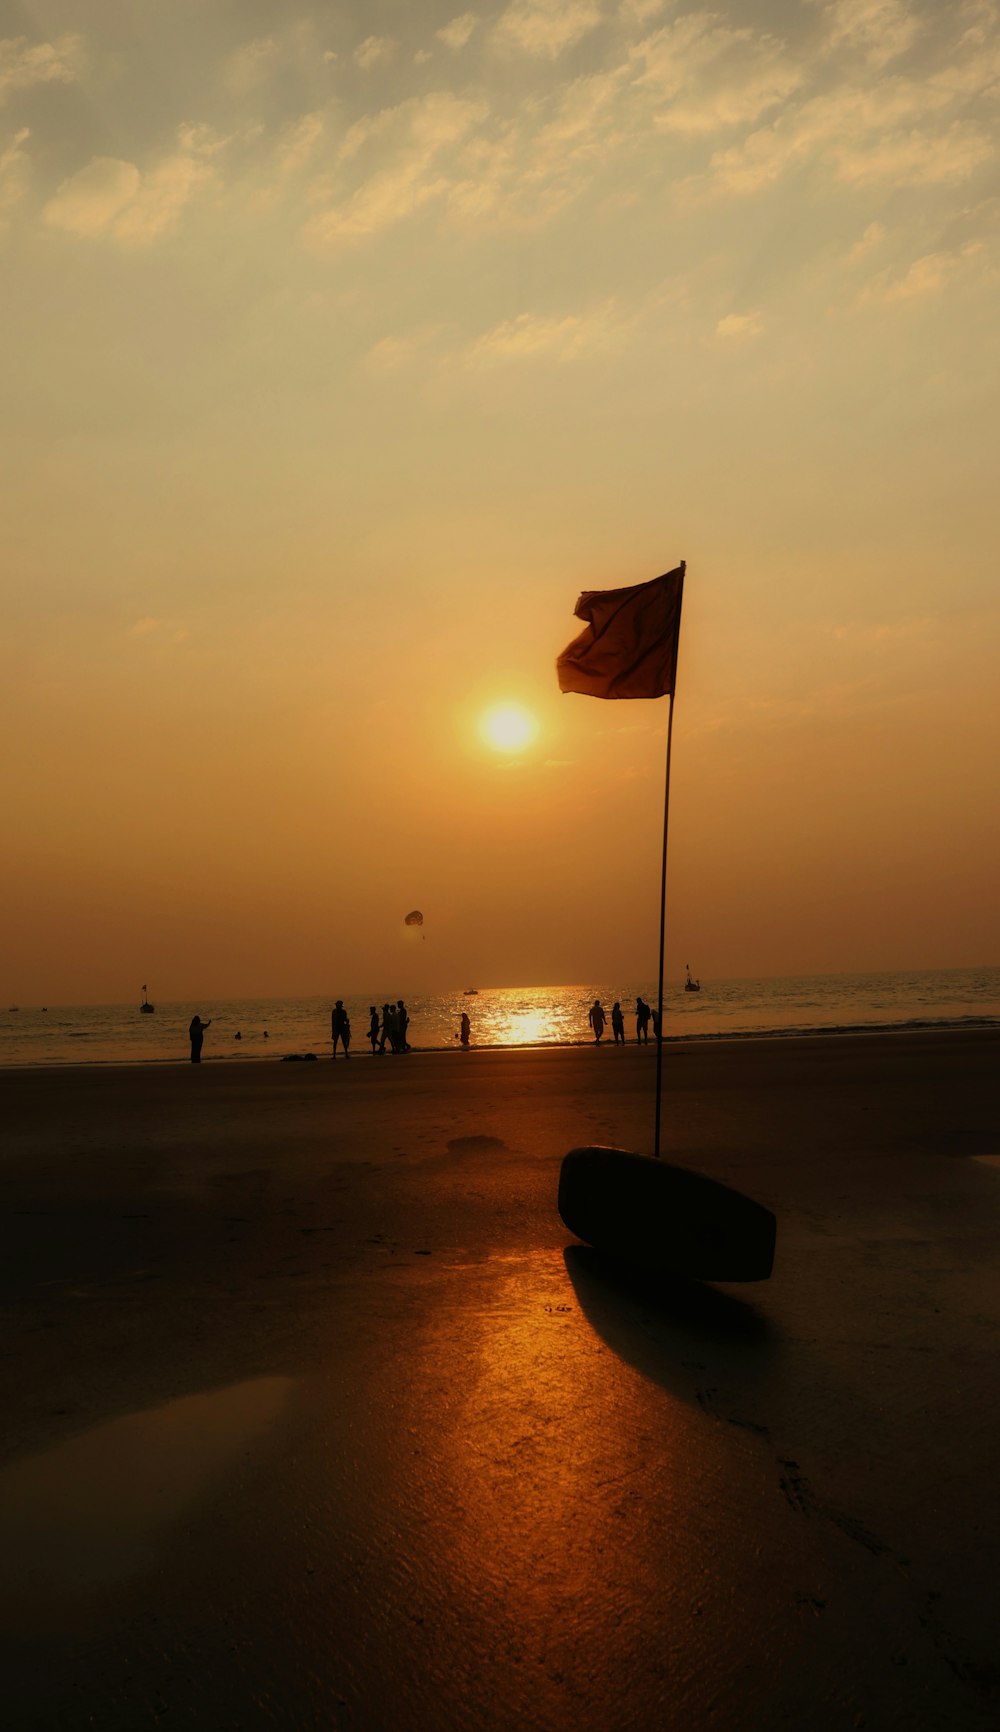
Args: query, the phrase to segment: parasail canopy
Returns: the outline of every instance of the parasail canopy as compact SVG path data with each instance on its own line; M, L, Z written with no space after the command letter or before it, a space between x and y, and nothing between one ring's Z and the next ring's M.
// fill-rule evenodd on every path
M407 926L422 926L424 922L424 918L422 912L418 910L413 910L406 915L403 923Z

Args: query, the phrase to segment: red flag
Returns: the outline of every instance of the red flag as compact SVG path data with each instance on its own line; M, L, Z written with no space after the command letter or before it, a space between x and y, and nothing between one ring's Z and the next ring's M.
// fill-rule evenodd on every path
M560 690L607 699L655 698L674 693L685 562L678 568L643 584L609 591L583 592L574 609L576 616L590 623L556 660Z

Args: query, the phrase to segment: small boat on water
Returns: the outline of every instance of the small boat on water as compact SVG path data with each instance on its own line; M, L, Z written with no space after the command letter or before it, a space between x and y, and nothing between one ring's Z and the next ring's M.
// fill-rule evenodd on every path
M147 988L144 983L142 987L143 998L139 1008L141 1014L153 1014L155 1011L155 1006L147 999Z
M12 1005L8 1008L10 1013L14 1013L19 1011L19 1007L16 1005Z
M478 989L465 989L463 996L473 996L478 995Z
M689 965L686 963L686 979L684 989L687 992L696 992L700 991L700 980L692 978Z

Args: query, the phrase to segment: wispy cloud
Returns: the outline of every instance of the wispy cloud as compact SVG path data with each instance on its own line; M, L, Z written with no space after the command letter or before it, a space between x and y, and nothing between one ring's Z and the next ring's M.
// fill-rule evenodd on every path
M902 186L938 186L958 184L969 179L977 169L992 158L995 148L990 136L977 127L955 122L951 127L936 132L916 130L886 134L866 145L839 141L830 150L838 179L860 186L881 182Z
M750 133L742 142L713 152L707 175L695 177L687 186L692 195L713 191L737 195L754 194L779 179L791 165L819 161L841 180L857 186L879 181L918 186L953 184L965 179L993 155L994 145L988 133L974 122L957 119L938 128L927 122L953 105L965 91L962 79L942 74L923 82L899 77L881 80L873 87L847 84L789 107L771 124Z
M320 109L305 114L283 133L277 148L277 159L280 172L285 175L296 173L305 167L313 158L318 147L326 134L326 117Z
M30 130L26 127L18 130L0 152L0 232L4 228L11 212L20 201L26 191L29 171L28 157L23 147L30 136Z
M493 34L495 42L504 47L513 47L531 55L555 58L592 31L602 20L601 8L592 0L512 0L496 23Z
M478 16L470 11L456 17L448 24L436 32L437 38L455 53L467 45L478 23Z
M928 253L914 260L902 274L894 274L888 270L879 273L865 288L859 298L862 304L890 305L930 299L940 294L957 279L982 266L986 261L986 250L983 241L973 240L954 250L942 250Z
M746 313L730 313L720 319L715 328L715 336L718 341L728 345L745 343L754 339L762 334L764 329L764 317L758 310Z
M197 193L214 181L214 171L204 157L190 150L179 150L159 160L144 176L136 164L117 158L97 157L61 184L42 210L43 220L49 227L82 237L110 235L123 243L146 244L175 229L181 214ZM183 136L192 136L198 129L182 130Z
M114 232L120 240L141 244L148 243L175 228L185 207L213 178L212 169L192 154L178 153L163 160L143 179L135 196L117 219Z
M370 35L359 44L354 53L354 61L364 70L368 70L386 61L393 53L396 45L393 39Z
M255 91L270 78L279 61L281 54L280 44L274 36L266 36L251 40L232 53L226 62L223 71L224 84L235 94L245 95Z
M707 134L752 121L782 102L803 83L804 71L789 55L783 42L745 27L733 29L709 13L688 13L653 34L631 50L631 61L638 72L636 87L646 89L669 104L655 113L654 123L659 130L684 134Z
M558 317L541 316L525 312L495 326L473 342L465 351L465 363L472 367L490 366L511 361L544 360L560 363L575 361L586 354L608 349L620 334L621 322L616 313L614 300L608 300L582 313Z
M134 164L120 159L98 157L61 184L43 210L44 221L51 227L82 236L95 236L104 233L135 196L141 183L140 172Z
M0 104L12 93L48 83L73 83L79 78L83 62L83 37L67 33L51 42L32 43L25 37L0 39Z
M860 237L850 250L848 254L848 263L855 263L861 259L866 257L884 241L886 234L885 226L880 221L876 220L868 225Z
M432 201L446 197L453 180L438 167L441 156L456 146L487 113L486 103L463 100L442 91L423 98L415 98L354 128L344 142L342 153L346 161L356 156L375 135L383 142L382 164L347 197L328 206L307 223L306 239L321 246L347 243L378 234Z
M844 48L858 52L874 67L880 68L904 54L912 47L923 27L921 18L903 0L829 0L824 4L820 0L828 29L828 46L834 50Z
M384 377L397 373L426 351L435 334L432 329L403 336L389 335L376 342L367 353L364 359L366 370L376 377Z

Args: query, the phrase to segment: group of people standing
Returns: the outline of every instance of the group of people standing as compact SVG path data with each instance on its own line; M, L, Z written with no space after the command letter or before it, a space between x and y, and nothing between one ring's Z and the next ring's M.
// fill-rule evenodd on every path
M648 1043L649 1036L648 1031L651 1023L655 1040L660 1038L660 1020L658 1012L654 1011L640 996L636 1001L635 1011L636 1023L636 1038L638 1043ZM595 1000L589 1012L588 1019L597 1044L601 1043L608 1018L599 999ZM611 1014L611 1025L615 1044L626 1042L624 1015L619 1001L615 1001Z
M410 1018L404 1002L401 998L394 1005L387 1002L382 1005L381 1020L376 1005L370 1005L368 1038L373 1053L384 1054L387 1042L392 1053L404 1053L411 1050L407 1037ZM338 1043L342 1046L345 1058L350 1058L351 1024L342 1000L337 1000L331 1014L332 1058L336 1060Z

